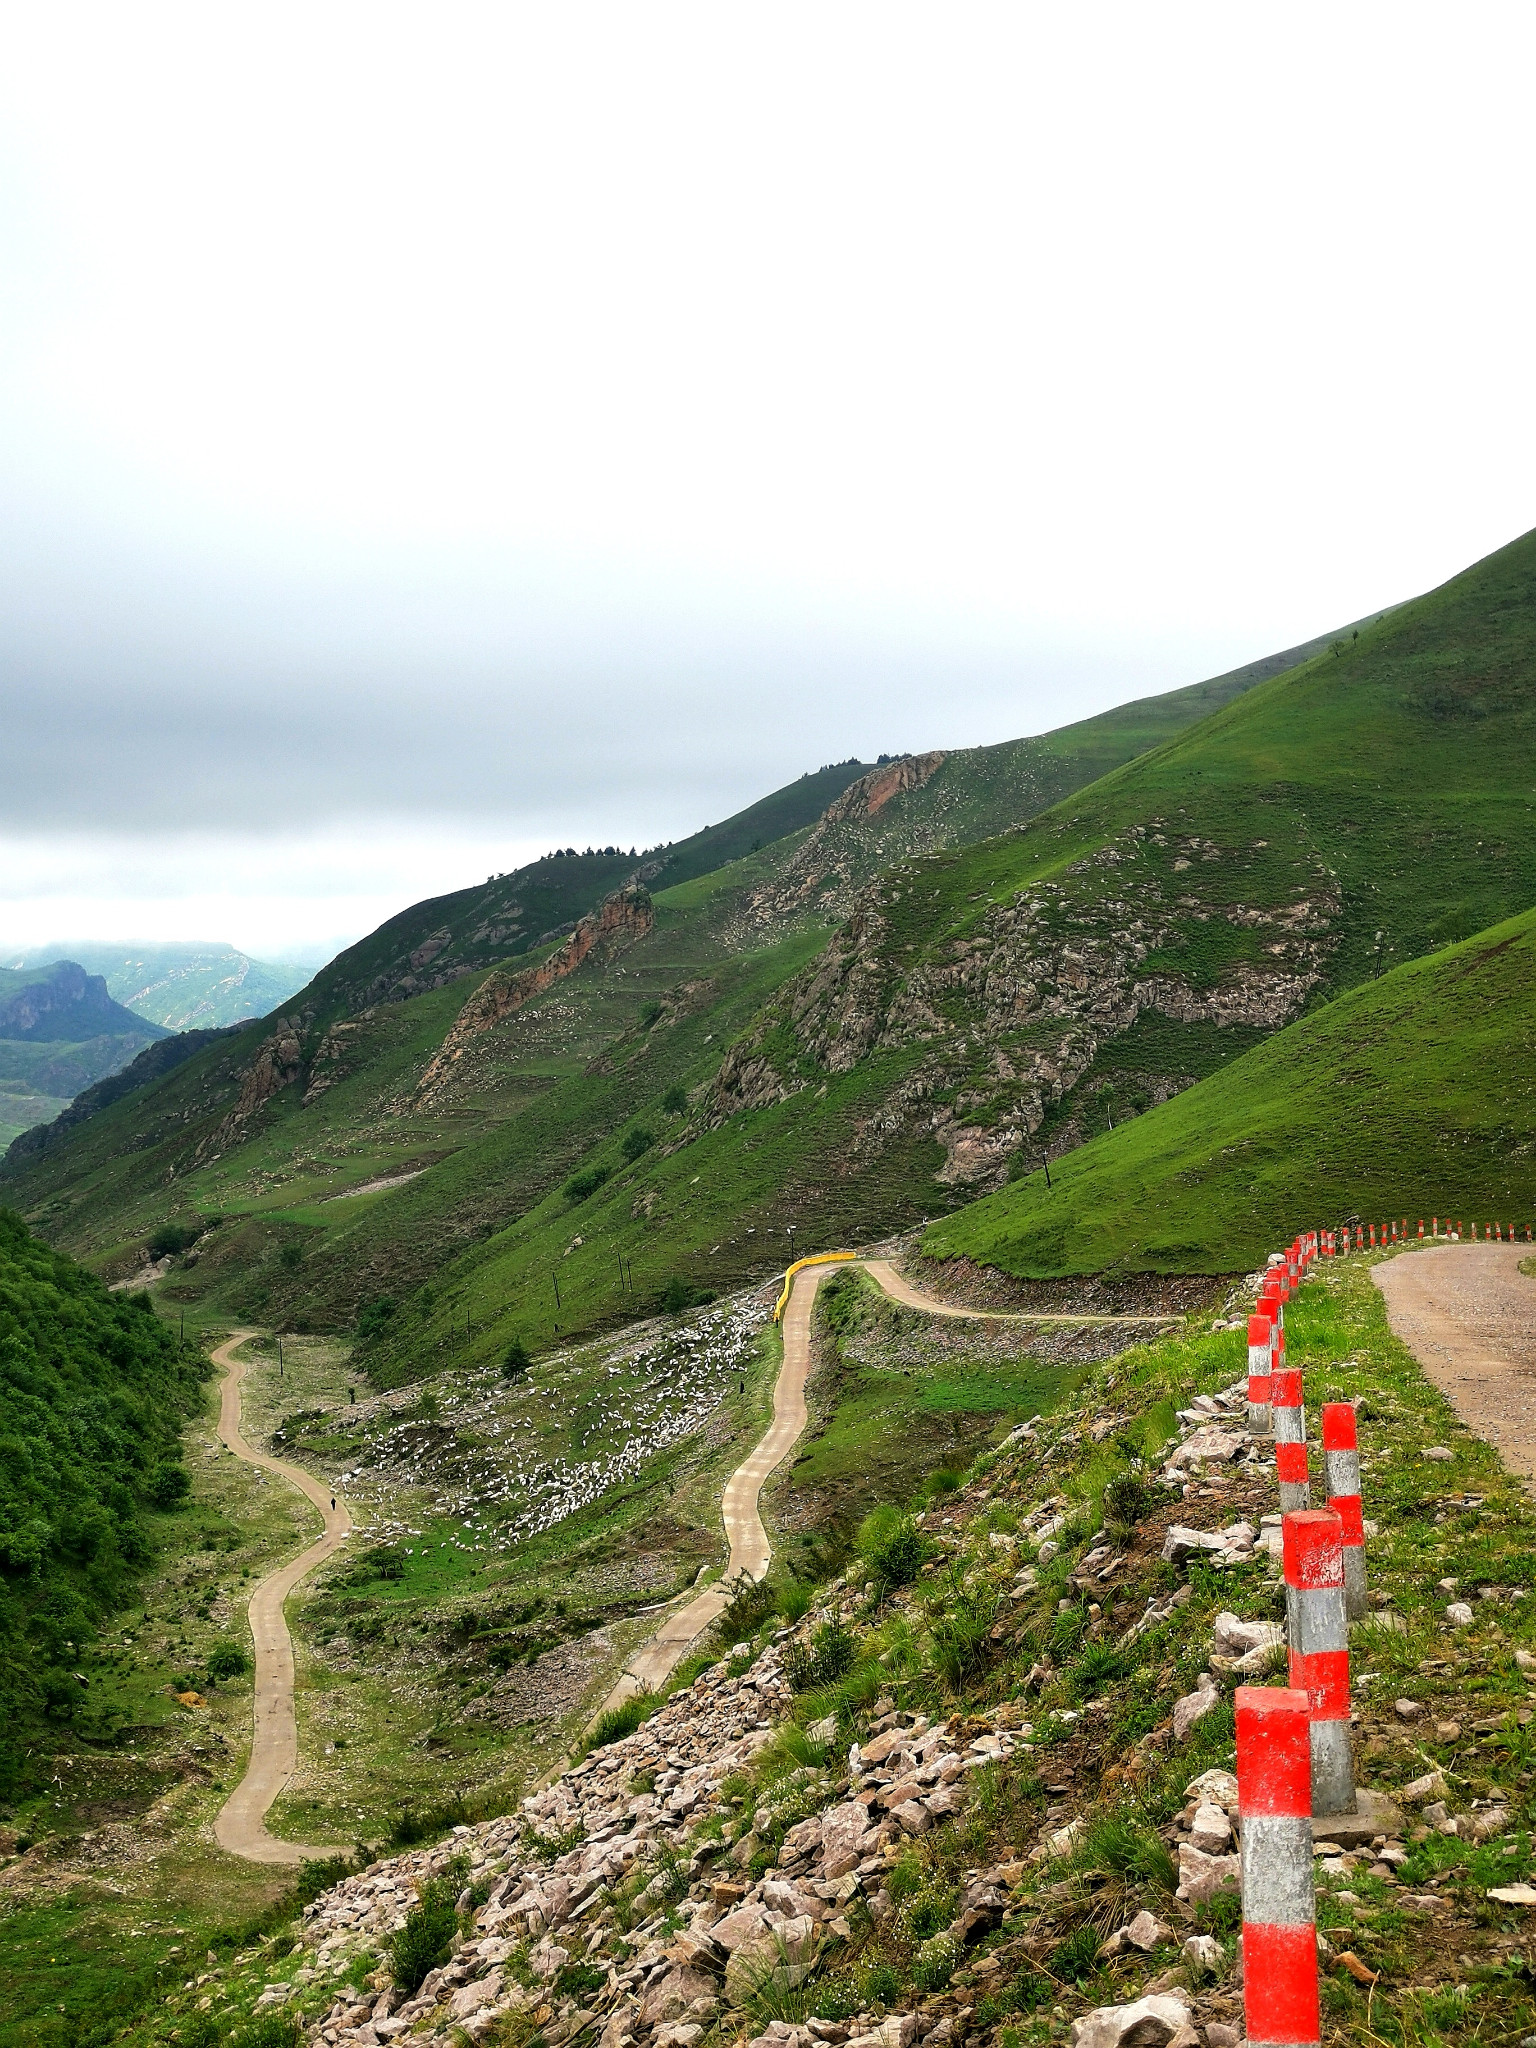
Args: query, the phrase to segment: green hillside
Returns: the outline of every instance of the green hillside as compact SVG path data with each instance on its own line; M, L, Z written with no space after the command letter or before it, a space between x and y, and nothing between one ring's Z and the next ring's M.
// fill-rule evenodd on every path
M1334 994L1536 903L1536 537L1528 537L1295 669L1259 684L1188 731L1110 773L1018 831L960 851L902 863L864 891L824 956L784 990L723 1064L710 1093L714 1121L756 1109L888 1055L902 1074L898 1087L866 1098L868 1125L895 1144L925 1128L945 1146L948 1184L980 1192L1049 1150L1059 1155L1125 1115L1166 1099Z
M1217 1272L1251 1268L1299 1222L1328 1227L1346 1218L1445 1217L1536 1225L1536 911L1529 911L1467 941L1395 969L1289 1026L1182 1095L1118 1127L1053 1165L1051 1189L1040 1172L933 1225L922 1244L930 1259L965 1257L1025 1277L1135 1270Z
M184 1354L145 1296L111 1296L91 1274L31 1236L18 1216L0 1210L0 1668L0 1798L15 1797L40 1722L57 1738L73 1723L84 1733L105 1734L93 1718L90 1691L76 1675L99 1625L120 1601L151 1554L155 1517L178 1506L188 1487L181 1465L180 1430L198 1402L201 1361Z
M646 917L549 989L473 1036L446 1071L431 1068L435 1055L507 974L554 958L556 937L518 951L508 904L533 928L557 880L570 910L590 885L629 879L635 860L571 854L406 912L337 960L268 1024L221 1038L162 1077L8 1158L4 1181L38 1226L110 1274L136 1271L149 1236L168 1220L200 1235L186 1262L160 1283L167 1300L292 1327L345 1328L367 1308L381 1377L408 1377L456 1351L467 1312L474 1344L493 1345L512 1319L533 1344L633 1315L673 1285L717 1291L772 1269L788 1245L919 1222L967 1196L964 1183L936 1178L949 1156L929 1117L889 1113L923 1059L916 1041L852 1063L829 1088L725 1107L721 1053L750 1038L780 988L823 973L833 902L804 880L803 853L838 831L842 871L861 884L880 868L885 837L943 781L969 815L1029 817L1022 763L1055 794L1253 685L1264 664L1009 748L820 771L703 835L637 863L654 891ZM690 873L700 861L741 847L725 865ZM753 849L773 822L793 829ZM491 953L509 965L487 985ZM831 803L807 826L807 803Z

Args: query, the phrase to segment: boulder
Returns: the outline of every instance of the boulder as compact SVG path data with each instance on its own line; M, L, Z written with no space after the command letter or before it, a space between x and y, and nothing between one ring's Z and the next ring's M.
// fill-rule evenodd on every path
M1145 1953L1171 1937L1172 1930L1151 1911L1142 1909L1123 1931L1127 1944Z
M1285 1629L1278 1622L1267 1620L1244 1620L1225 1610L1217 1615L1214 1626L1215 1649L1218 1655L1231 1661L1235 1668L1245 1672L1267 1670L1286 1645Z
M1227 1547L1223 1536L1217 1532L1199 1531L1174 1523L1167 1532L1161 1552L1162 1560L1181 1565L1190 1555L1200 1552L1216 1552Z
M1192 1903L1203 1902L1223 1891L1237 1891L1240 1887L1240 1857L1236 1854L1210 1855L1185 1842L1179 1845L1179 1882L1177 1896Z
M1209 1426L1195 1431L1172 1453L1168 1463L1174 1467L1201 1462L1230 1462L1238 1456L1248 1441L1246 1433Z
M1189 2009L1181 1998L1168 1994L1152 1994L1127 2005L1095 2008L1071 2024L1070 2048L1165 2048L1189 2023Z
M1209 1935L1195 1935L1187 1938L1181 1947L1181 1956L1187 1965L1202 1974L1219 1975L1225 1970L1225 1954L1219 1941Z
M1209 1856L1230 1852L1232 1840L1232 1827L1226 1811L1221 1807L1209 1802L1202 1802L1197 1808L1190 1837L1191 1845Z
M699 1971L683 1967L673 1967L647 1989L638 2017L641 2026L653 2027L682 2020L695 2000L714 1998L715 1986L710 1977Z
M1218 1806L1231 1818L1239 1813L1239 1789L1237 1779L1231 1772L1219 1768L1204 1772L1186 1786L1184 1796L1199 1803L1208 1803Z
M1173 1711L1173 1733L1176 1741L1183 1742L1195 1724L1220 1704L1222 1694L1209 1673L1202 1673L1199 1689L1176 1700Z
M734 1953L745 1943L753 1939L766 1927L768 1917L765 1908L757 1902L749 1900L716 1922L709 1931L714 1942L730 1953Z

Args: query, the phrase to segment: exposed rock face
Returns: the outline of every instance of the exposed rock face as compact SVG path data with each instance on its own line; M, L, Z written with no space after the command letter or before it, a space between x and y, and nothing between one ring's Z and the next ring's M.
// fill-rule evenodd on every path
M646 889L633 884L609 896L598 909L580 920L563 945L543 963L514 972L494 970L467 1001L444 1041L427 1066L413 1096L401 1108L417 1111L433 1102L451 1081L456 1065L473 1042L577 969L590 956L606 958L650 933L654 925L654 905Z
M308 1081L303 1098L303 1106L307 1108L322 1094L345 1077L350 1070L350 1057L363 1026L358 1022L347 1018L332 1023L324 1034L311 1062Z
M823 953L784 989L754 1031L730 1049L712 1084L709 1107L713 1120L782 1100L820 1075L844 1073L876 1054L904 1050L920 1054L865 1130L863 1149L877 1149L896 1128L925 1127L946 1149L940 1179L970 1183L1000 1178L1012 1154L1086 1075L1101 1051L1149 1013L1176 1022L1275 1030L1295 1017L1323 976L1341 899L1333 877L1317 872L1285 902L1254 902L1235 887L1242 851L1136 827L1061 874L976 913L951 934L930 942L926 910L913 921L912 894L928 882L923 868L899 870L866 889ZM1164 1099L1192 1076L1148 1076L1150 1099ZM1198 892L1173 874L1201 868ZM784 1061L785 1026L800 1056ZM1069 1131L1058 1133L1053 1149L1068 1149Z

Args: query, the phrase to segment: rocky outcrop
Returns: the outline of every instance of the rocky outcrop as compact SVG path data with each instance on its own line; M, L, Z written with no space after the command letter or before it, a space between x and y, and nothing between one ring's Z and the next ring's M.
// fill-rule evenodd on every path
M910 943L913 871L899 871L864 890L850 916L817 959L783 991L752 1033L729 1050L708 1092L711 1121L779 1101L822 1076L847 1072L877 1053L918 1050L920 1057L871 1119L858 1146L866 1151L899 1130L925 1129L945 1147L940 1179L973 1184L1001 1179L1012 1156L1087 1076L1103 1051L1149 1013L1176 1023L1274 1030L1293 1020L1324 976L1341 899L1333 876L1318 871L1286 901L1251 901L1238 886L1242 851L1136 827L1054 879L1031 885L934 944ZM1143 1076L1140 1091L1150 1104L1178 1091L1192 1076L1154 1073ZM1069 1124L1054 1134L1054 1152L1087 1134Z
M654 927L654 907L648 891L636 884L611 894L596 911L581 919L563 945L541 963L515 972L493 970L466 1002L442 1044L425 1069L416 1090L400 1110L416 1112L431 1105L448 1087L461 1060L475 1041L581 966L590 957L606 959L649 933Z
M234 1106L215 1129L199 1143L192 1164L203 1165L243 1139L257 1113L282 1090L300 1079L304 1070L303 1041L311 1020L304 1016L274 1018L271 1029L237 1077L239 1092Z
M351 1071L364 1025L359 1020L343 1019L332 1023L323 1035L310 1064L308 1079L302 1105L307 1108Z

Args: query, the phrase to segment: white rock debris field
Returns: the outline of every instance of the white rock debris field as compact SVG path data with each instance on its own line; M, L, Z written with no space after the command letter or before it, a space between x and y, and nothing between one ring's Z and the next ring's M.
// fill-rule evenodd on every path
M702 1310L680 1326L646 1326L637 1336L582 1347L557 1369L541 1367L533 1380L511 1384L487 1374L443 1374L431 1383L438 1414L427 1419L411 1412L420 1392L364 1405L360 1420L373 1432L367 1457L339 1474L374 1540L410 1544L428 1534L425 1524L441 1516L460 1525L451 1540L464 1552L505 1551L569 1518L644 1470L652 1459L704 1429L728 1392L752 1367L767 1311L760 1293ZM569 1414L567 1452L548 1447L548 1417ZM419 1490L412 1513L402 1513L397 1499L402 1485ZM474 1440L444 1456L443 1430Z

